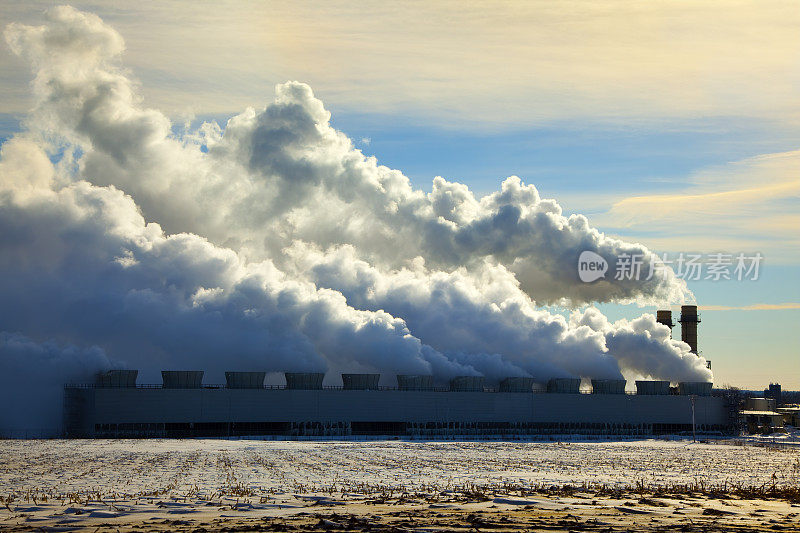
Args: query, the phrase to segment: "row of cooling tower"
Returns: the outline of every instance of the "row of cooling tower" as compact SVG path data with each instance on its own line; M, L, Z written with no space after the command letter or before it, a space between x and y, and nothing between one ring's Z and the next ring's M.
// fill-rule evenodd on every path
M666 395L673 394L706 396L711 394L712 382L680 382L676 391L670 389L670 381L636 381L636 390L638 395ZM162 387L174 389L201 388L204 371L162 371ZM266 372L225 372L227 389L263 389ZM294 373L286 372L286 389L299 390L318 390L323 388L324 373ZM112 370L98 376L97 385L101 387L136 387L137 370ZM343 390L377 390L381 374L347 374L342 374ZM415 391L435 390L433 375L397 375L397 386L398 390ZM458 376L449 381L449 390L463 392L483 392L485 388L485 378L481 376ZM529 377L508 377L500 381L499 392L534 392L535 380ZM554 378L547 382L546 391L550 393L579 394L581 380L576 378ZM626 380L602 380L592 379L592 392L596 394L625 394Z

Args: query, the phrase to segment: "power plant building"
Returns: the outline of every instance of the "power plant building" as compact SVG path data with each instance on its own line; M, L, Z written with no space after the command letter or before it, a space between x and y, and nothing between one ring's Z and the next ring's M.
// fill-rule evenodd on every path
M684 382L673 388L668 381L636 381L636 393L625 392L626 381L591 379L591 390L581 390L580 378L555 378L540 382L531 377L511 376L488 385L484 376L455 376L447 386L436 387L431 375L396 375L397 387L379 387L380 374L342 374L342 386L323 386L323 373L285 373L286 386L264 386L266 372L225 372L226 385L203 385L203 371L162 371L162 385L136 385L136 370L116 370L100 375L95 383L67 385L64 392L64 426L67 437L193 437L272 436L276 438L359 436L364 435L439 438L482 436L513 437L531 435L656 435L693 431L692 420L698 432L729 432L737 422L724 398L711 396L711 383ZM681 323L693 324L696 337L696 322L683 313Z
M228 374L228 385L180 386L168 386L166 379L162 386L108 385L106 381L88 385L70 385L65 388L65 428L68 437L210 437L267 435L286 438L309 436L330 437L357 435L416 436L427 438L488 435L509 436L561 434L614 435L653 435L691 431L693 397L697 431L725 432L732 425L723 399L711 396L664 393L663 382L637 382L644 394L619 393L619 384L602 385L598 390L579 392L569 380L547 383L553 392L536 392L528 388L528 379L508 378L499 389L487 389L480 379L454 380L453 388L373 388L373 376L355 379L349 387L314 387L321 382L319 376L293 376L292 386L281 387L257 385L262 373L254 371L253 378L241 379ZM678 388L689 392L693 386Z

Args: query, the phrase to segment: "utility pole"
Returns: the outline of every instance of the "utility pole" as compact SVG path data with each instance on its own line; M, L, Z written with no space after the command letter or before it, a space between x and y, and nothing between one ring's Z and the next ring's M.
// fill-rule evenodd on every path
M692 410L692 424L693 442L696 442L696 434L695 411L695 404L696 396L694 395L690 395L691 406Z

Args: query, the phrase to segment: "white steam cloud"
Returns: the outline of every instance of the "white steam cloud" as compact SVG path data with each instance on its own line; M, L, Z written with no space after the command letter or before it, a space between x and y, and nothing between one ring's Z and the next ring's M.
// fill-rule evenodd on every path
M211 122L177 135L168 117L142 105L135 85L118 61L125 45L121 36L97 17L68 7L50 9L45 26L8 25L5 36L12 50L31 61L36 105L24 123L25 130L4 143L0 155L0 327L0 369L8 382L4 395L36 390L28 383L55 386L112 366L138 368L144 381L155 381L160 369L204 369L210 378L221 378L222 370L306 370L432 373L440 380L459 374L482 374L494 380L507 375L613 377L624 374L674 380L711 380L704 363L649 315L612 324L593 307L573 311L569 320L536 307L553 304L577 308L593 302L680 303L688 291L668 268L647 281L605 279L589 284L577 280L577 258L584 249L596 252L612 264L620 254L643 254L645 273L657 258L643 246L606 238L579 215L564 216L556 201L540 198L536 189L511 176L497 192L477 199L465 185L436 177L430 195L415 189L400 171L390 169L363 155L344 134L330 127L329 114L307 85L293 81L277 86L275 99L262 110L248 109L223 126ZM52 422L53 416L30 412L30 427ZM18 427L24 417L0 419L0 430Z

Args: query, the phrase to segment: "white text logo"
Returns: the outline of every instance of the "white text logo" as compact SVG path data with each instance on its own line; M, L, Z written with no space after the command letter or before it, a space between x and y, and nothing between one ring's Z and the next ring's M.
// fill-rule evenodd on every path
M581 281L588 283L604 277L608 267L607 261L601 256L591 251L583 251L580 255L578 262L578 274Z

